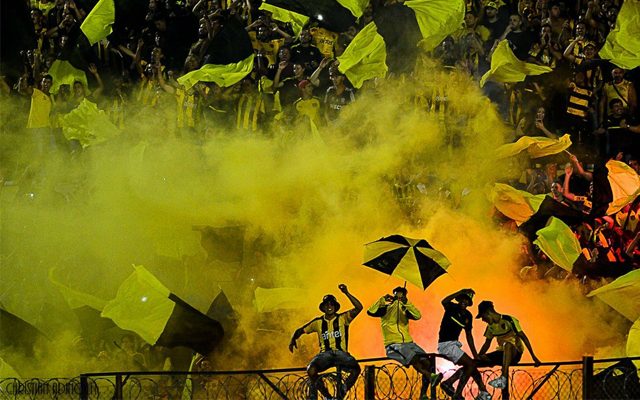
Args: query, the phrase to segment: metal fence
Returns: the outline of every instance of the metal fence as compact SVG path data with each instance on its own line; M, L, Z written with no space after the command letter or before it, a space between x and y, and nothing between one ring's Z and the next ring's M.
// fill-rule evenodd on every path
M246 400L300 400L309 398L309 384L304 368L274 370L190 372L185 371L145 372L120 372L84 374L77 378L41 379L0 379L0 399L70 399L145 400L149 399ZM582 361L547 363L535 368L530 364L521 364L510 370L510 389L511 399L561 400L606 399L640 399L640 386L637 369L632 360L639 361L640 357L621 359L594 360L586 356ZM386 359L359 360L364 368L352 390L345 396L345 400L401 400L418 399L422 382L418 374ZM341 376L339 372L333 371L322 375L327 387L334 394ZM466 399L473 398L479 393L475 384L468 384L463 393ZM485 383L499 375L499 369L484 369L482 373ZM439 388L427 394L433 399L444 400L449 398ZM501 391L488 387L495 400L502 399Z

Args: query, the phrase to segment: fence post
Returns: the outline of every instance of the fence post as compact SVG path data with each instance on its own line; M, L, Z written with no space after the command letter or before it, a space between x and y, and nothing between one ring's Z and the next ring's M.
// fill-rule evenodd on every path
M583 356L582 372L583 376L582 377L583 396L582 397L583 400L589 400L592 398L593 386L593 377L594 367L593 356Z
M123 400L123 378L121 374L116 374L115 379L115 386L114 399L117 400Z
M88 400L89 398L89 392L88 377L85 375L80 375L80 400Z
M364 400L375 400L375 366L365 366L364 377Z

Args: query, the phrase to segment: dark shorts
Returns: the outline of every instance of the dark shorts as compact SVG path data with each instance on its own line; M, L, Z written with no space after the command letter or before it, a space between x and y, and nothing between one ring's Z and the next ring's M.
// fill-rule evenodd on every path
M488 358L488 360L477 360L476 363L477 367L484 367L501 366L503 363L504 352L501 350L496 351L485 354ZM515 351L512 358L510 365L515 365L521 360L522 356L522 352Z
M330 351L321 352L312 359L307 367L307 370L313 366L319 373L333 367L337 367L350 370L359 370L360 368L358 363L353 356L346 352L338 350L328 350Z

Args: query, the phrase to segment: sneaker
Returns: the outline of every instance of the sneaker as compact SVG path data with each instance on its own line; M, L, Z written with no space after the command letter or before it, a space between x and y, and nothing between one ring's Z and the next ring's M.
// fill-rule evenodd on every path
M481 391L477 397L476 396L475 400L491 400L492 398L492 397L489 393L485 391Z
M451 383L447 381L445 381L440 384L440 387L447 396L452 397L453 397L455 393L455 389Z
M488 384L495 388L500 389L505 389L507 385L507 380L505 376L501 376L491 381Z
M437 373L439 374L432 374L430 378L430 384L432 388L435 388L441 381L443 377L443 374L441 373Z

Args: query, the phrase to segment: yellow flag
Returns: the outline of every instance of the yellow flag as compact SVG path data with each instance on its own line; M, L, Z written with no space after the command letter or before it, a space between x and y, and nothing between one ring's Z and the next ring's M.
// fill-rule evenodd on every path
M120 133L119 129L111 122L106 114L103 110L98 109L96 104L84 98L77 108L66 114L60 117L60 122L65 138L69 140L75 139L79 141L83 148L104 142L116 136Z
M420 47L427 51L431 51L436 47L449 35L461 28L463 23L466 9L465 1L461 0L408 0L403 3L414 11L423 39L420 43Z
M359 32L345 50L343 54L336 59L340 62L338 68L349 80L354 87L361 88L364 81L377 77L383 77L386 75L388 68L386 64L386 47L383 37L378 33L375 23L371 22Z
M269 4L263 1L259 9L267 11L271 13L273 19L281 22L290 23L296 36L299 35L304 26L306 25L309 20L309 17L295 12L291 11Z
M595 296L610 306L631 321L636 321L640 316L640 269L636 269L618 278L612 282L589 293L588 297Z
M515 220L518 226L527 221L531 216L537 212L547 194L534 195L525 191L518 190L506 184L495 183L489 196L492 203L500 212L509 218Z
M100 316L112 319L116 325L123 329L135 332L149 344L155 344L162 333L175 307L175 303L169 299L169 290L148 271L143 266L134 266L134 271L119 287L116 297L107 303Z
M480 82L480 86L483 87L487 80L506 83L520 82L530 75L538 75L554 71L550 67L529 63L518 59L509 46L507 40L502 40L496 48L491 58L491 67L489 71L483 75Z
M537 231L537 239L533 241L555 264L570 272L573 270L573 265L581 253L581 247L576 237L568 226L558 218L551 217L544 228Z
M608 215L615 213L634 200L640 193L640 178L636 172L628 165L619 161L609 160L606 165L608 172L608 180L612 189L613 199L607 210Z
M626 349L626 353L627 357L636 357L640 356L640 317L632 326L630 330L627 338ZM640 360L633 361L639 370L640 368Z
M7 363L1 358L0 359L0 379L13 378L15 378L20 379L20 375L14 370L12 366Z
M65 84L69 85L72 89L74 81L80 81L86 89L88 86L87 80L85 72L74 67L67 61L63 60L55 60L48 71L48 74L52 76L53 80L52 86L50 90L54 94L58 92L60 85Z
M297 309L303 307L303 301L307 296L304 290L295 288L275 288L267 289L258 287L255 291L255 305L258 312L272 312L278 310Z
M610 31L602 48L599 53L601 58L611 60L612 63L622 68L631 69L640 66L640 1L634 0L628 0L623 2L622 6L617 16L614 29Z
M357 18L361 17L365 8L369 5L369 0L337 0L337 2L345 8L349 9L353 15Z
M199 82L214 82L222 87L228 87L238 82L248 75L253 70L254 54L251 54L249 57L239 62L225 65L207 64L197 70L189 72L177 79L178 83L189 89Z
M55 269L49 269L49 280L56 286L67 302L67 303L71 309L79 308L83 306L88 306L98 311L102 311L106 303L106 301L91 294L86 293L73 289L57 280L54 276Z
M498 159L506 158L520 153L521 152L526 150L531 158L538 158L559 153L570 147L572 143L568 134L566 134L558 139L554 139L545 137L534 137L524 136L514 143L505 144L496 149L496 155Z
M80 28L87 38L91 45L92 45L105 38L112 33L112 26L115 20L115 7L114 0L99 0L90 13L86 16Z

